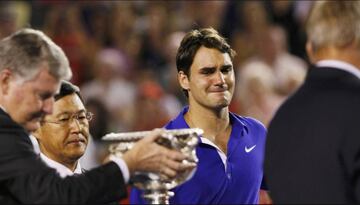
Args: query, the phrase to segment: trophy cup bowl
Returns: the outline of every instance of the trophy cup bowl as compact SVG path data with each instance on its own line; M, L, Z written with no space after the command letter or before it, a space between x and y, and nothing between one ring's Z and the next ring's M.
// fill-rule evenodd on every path
M170 197L174 196L174 193L169 190L183 183L191 178L196 168L195 168L198 161L196 154L196 146L198 143L198 136L203 134L203 130L198 128L184 128L186 129L163 130L160 134L161 135L156 141L157 143L170 149L178 150L183 153L186 157L181 163L186 164L193 165L194 169L188 169L178 174L175 178L169 179L158 173L148 172L135 172L130 179L130 183L134 186L144 191L143 198L150 204L169 204ZM109 150L111 154L121 157L123 153L131 149L137 141L149 135L152 131L141 131L137 132L117 133L110 133L101 138L106 141L110 141Z

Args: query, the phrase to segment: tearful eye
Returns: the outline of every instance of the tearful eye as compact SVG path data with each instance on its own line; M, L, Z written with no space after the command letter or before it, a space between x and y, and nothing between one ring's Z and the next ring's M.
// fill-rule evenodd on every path
M202 74L207 75L211 74L215 72L215 68L202 68L200 72Z
M224 68L220 71L225 74L226 74L232 71L232 67L225 67L227 68Z
M208 74L212 73L208 70L205 70L200 73L204 74Z

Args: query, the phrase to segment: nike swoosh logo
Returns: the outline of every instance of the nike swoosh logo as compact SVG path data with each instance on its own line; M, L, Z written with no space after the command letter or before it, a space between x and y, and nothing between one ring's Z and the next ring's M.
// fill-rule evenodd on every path
M254 146L253 146L249 148L246 146L245 147L245 152L248 153L252 151L256 146L255 144Z

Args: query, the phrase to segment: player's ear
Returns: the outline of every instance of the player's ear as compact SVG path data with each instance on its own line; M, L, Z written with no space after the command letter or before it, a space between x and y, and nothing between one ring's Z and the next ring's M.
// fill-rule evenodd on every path
M182 89L187 90L191 89L189 87L189 79L187 75L182 71L179 71L178 74L178 79L179 83L182 88Z

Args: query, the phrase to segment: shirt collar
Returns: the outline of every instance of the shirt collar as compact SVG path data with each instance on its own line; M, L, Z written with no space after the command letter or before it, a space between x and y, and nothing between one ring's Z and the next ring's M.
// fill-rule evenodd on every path
M38 155L41 153L40 150L38 142L36 138L34 138L36 137L30 134L29 137L34 149L34 152Z
M81 166L79 160L78 162L75 171L73 172L68 168L62 164L53 160L49 158L45 155L42 153L40 153L40 156L43 161L50 167L55 169L63 179L64 177L69 176L70 176L74 174L82 174L82 171Z
M174 127L177 128L189 128L189 126L186 122L184 115L188 112L189 106L185 106L181 112L179 114L172 122ZM238 119L236 117L233 113L229 112L230 121L232 125L233 129L231 134L236 133L241 133L241 130L245 128L245 130L247 130L246 125L243 123ZM199 138L199 143L202 143L210 145L215 147L220 150L218 147L209 140L201 136ZM166 126L166 128L170 128L173 126Z
M229 111L230 122L232 125L232 130L230 138L238 136L236 135L238 134L242 135L244 134L239 134L247 130L247 126L243 123L241 121L236 115L230 112ZM184 116L188 111L189 107L187 106L186 105L176 118L167 125L166 128L170 129L189 128L189 127L185 120ZM217 152L219 155L224 165L225 170L227 170L227 162L226 164L227 158L227 154L221 151L221 149L212 142L206 138L205 137L199 136L199 144L205 144L213 147L216 148Z
M1 105L0 104L0 108L6 113L7 113L6 109Z
M346 71L351 73L356 76L360 79L360 69L353 65L344 61L336 60L320 60L322 61L318 61L315 65L318 67L329 67Z

